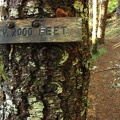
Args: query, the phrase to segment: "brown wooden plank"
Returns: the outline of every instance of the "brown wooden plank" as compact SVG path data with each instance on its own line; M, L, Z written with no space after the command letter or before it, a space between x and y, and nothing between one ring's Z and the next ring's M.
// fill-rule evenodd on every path
M81 19L76 17L68 17L64 18L53 18L37 19L33 19L15 20L6 20L1 22L0 25L0 44L11 43L33 43L50 42L78 42L82 39L81 35L82 31L81 27L82 25ZM31 26L33 25L37 26L35 27ZM37 21L35 24L34 21ZM12 28L13 26L14 28ZM14 26L15 24L15 27Z

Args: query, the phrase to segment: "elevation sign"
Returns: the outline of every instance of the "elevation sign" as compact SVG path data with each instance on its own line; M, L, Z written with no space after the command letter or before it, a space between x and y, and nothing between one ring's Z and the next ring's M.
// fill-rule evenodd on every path
M1 22L0 23L0 44L15 43L33 43L50 42L79 42L82 38L81 39L82 34L82 30L81 25L82 27L81 19L76 17L67 17L65 18L53 18L37 19L33 19L15 20L5 20Z

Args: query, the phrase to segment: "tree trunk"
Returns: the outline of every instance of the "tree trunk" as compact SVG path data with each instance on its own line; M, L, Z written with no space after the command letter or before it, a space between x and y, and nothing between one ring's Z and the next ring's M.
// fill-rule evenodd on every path
M0 104L0 120L85 120L87 111L87 98L90 72L89 71L90 46L89 42L88 21L88 1L77 1L71 2L67 0L55 0L57 1L51 0L9 0L7 3L7 9L8 14L6 15L8 19L21 19L37 17L55 17L55 10L60 7L65 10L65 8L70 7L69 13L74 13L73 8L74 7L76 17L77 16L81 16L82 20L82 41L74 43L53 43L31 44L9 44L0 46L0 84L1 82L0 91L0 97L1 95Z
M98 41L100 44L104 44L105 30L106 26L106 22L107 10L109 0L101 0L100 3L100 7L99 20L98 27L98 31L97 35Z
M90 23L93 17L93 0L89 0L89 13Z
M98 0L93 0L93 23L92 36L92 52L93 54L97 53L97 10L98 12L97 6Z
M116 11L116 18L119 19L120 17L120 0L118 0L118 5Z

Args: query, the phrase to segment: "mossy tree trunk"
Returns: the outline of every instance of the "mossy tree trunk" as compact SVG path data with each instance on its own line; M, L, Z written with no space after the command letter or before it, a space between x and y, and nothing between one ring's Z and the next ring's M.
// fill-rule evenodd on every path
M82 0L71 2L67 0L63 0L61 4L61 0L54 1L54 0L19 0L10 0L6 3L7 5L7 19L24 19L28 17L37 17L41 16L48 17L55 17L55 13L56 7L61 7L65 10L64 8L70 7L70 12L74 12L76 16L80 16L82 19L82 41L74 43L53 43L31 44L16 44L0 45L0 52L1 56L0 59L0 84L1 82L0 91L0 97L1 95L0 104L0 120L85 120L87 111L87 98L90 72L89 71L90 46L89 42L88 19L88 1L82 1Z

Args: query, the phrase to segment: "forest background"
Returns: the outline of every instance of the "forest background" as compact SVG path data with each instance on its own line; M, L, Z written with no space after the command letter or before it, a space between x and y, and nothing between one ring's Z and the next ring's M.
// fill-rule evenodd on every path
M97 51L92 57L93 61L92 62L91 77L91 81L89 91L89 106L87 120L119 120L120 116L120 111L119 113L120 107L120 22L119 15L117 17L117 14L119 14L119 6L120 1L114 0L109 0L106 17L106 27L105 31L104 44L99 44L98 42ZM97 13L97 21L99 17ZM90 28L92 28L93 27L91 25ZM94 29L91 29L91 30L92 31Z

